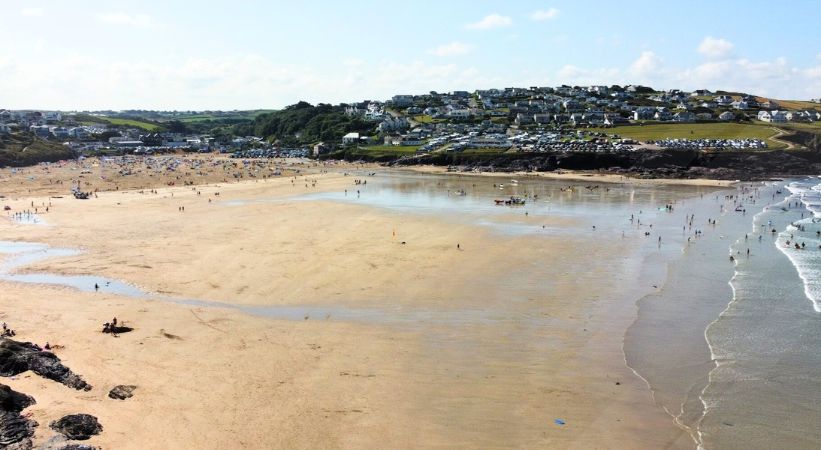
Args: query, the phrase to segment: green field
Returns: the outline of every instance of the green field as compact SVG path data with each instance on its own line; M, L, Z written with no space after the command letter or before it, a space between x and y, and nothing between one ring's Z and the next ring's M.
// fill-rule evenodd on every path
M469 148L458 153L466 155L488 155L501 154L506 153L509 149L499 148Z
M381 145L379 146L375 146L359 147L353 151L354 154L379 158L388 156L393 157L398 157L410 155L414 155L419 146L403 146Z
M109 117L105 117L104 120L109 123L113 125L128 126L139 128L149 131L154 131L160 128L160 126L154 123L130 119L114 118Z
M428 115L417 115L413 117L413 120L418 123L437 123L446 122L446 119L434 119L432 116Z
M792 130L808 132L817 134L821 134L821 122L794 122L790 123L786 123L778 124L778 127L787 130Z
M619 126L611 128L594 129L588 130L603 132L609 134L616 134L626 138L634 139L640 141L656 140L669 138L702 139L732 139L736 138L747 139L760 139L765 140L770 148L778 149L787 147L784 143L770 139L779 133L769 125L729 123L682 123L678 124L656 123L643 125L627 126Z
M202 113L204 114L195 114L186 116L182 116L173 120L178 120L184 123L191 123L207 121L234 120L254 120L259 115L274 111L272 110L251 110L249 111L238 111L234 113L212 114Z

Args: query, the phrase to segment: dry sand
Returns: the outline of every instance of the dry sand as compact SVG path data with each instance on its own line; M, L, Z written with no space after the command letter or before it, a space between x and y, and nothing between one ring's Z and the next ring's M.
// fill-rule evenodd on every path
M16 211L52 201L43 226L21 225L0 218L1 238L85 249L81 255L41 263L30 270L103 275L132 282L151 292L247 305L332 305L338 307L430 311L433 319L398 323L377 320L345 322L319 316L292 322L254 316L228 309L194 307L51 287L0 282L2 319L17 330L19 340L65 345L56 354L95 388L80 393L29 373L3 383L35 397L38 404L28 409L39 423L38 443L53 435L46 425L66 413L85 412L99 417L105 431L87 443L108 448L343 448L496 447L625 448L692 447L690 439L654 404L646 386L623 364L622 335L635 316L635 305L623 302L632 287L599 283L601 278L618 280L626 269L615 263L626 249L622 243L602 244L595 264L575 249L579 242L490 234L486 229L437 217L404 215L359 205L295 200L293 194L354 188L352 178L305 166L316 186L300 177L293 184L288 177L199 186L167 186L167 180L144 179L144 187L161 186L156 193L122 190L102 193L89 201L50 198L53 185L26 188L42 196L24 198L19 190L3 201ZM549 289L539 283L521 283L517 270L536 261L562 261L551 276ZM115 339L99 332L102 323L115 316L136 329ZM119 384L137 384L134 398L123 401L107 399L108 389ZM504 305L510 316L471 320L472 314ZM550 326L529 326L521 319L535 312L550 319ZM587 275L567 268L588 267ZM556 417L567 420L565 427L554 424Z

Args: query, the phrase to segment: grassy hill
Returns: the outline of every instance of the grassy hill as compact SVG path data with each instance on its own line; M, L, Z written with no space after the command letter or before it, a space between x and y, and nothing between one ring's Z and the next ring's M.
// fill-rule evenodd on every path
M140 128L150 132L158 131L161 127L159 124L142 120L133 119L117 118L107 117L105 120L112 125L118 125L122 126Z
M0 137L0 167L16 167L32 165L41 162L51 162L73 158L74 154L69 148L59 143L39 139L29 135L11 135L9 136Z
M777 130L768 124L711 123L647 123L643 125L618 126L611 128L595 130L611 134L617 134L623 137L643 141L665 139L746 139L760 139L765 140L770 148L775 149L786 148L786 143L771 139L779 134Z

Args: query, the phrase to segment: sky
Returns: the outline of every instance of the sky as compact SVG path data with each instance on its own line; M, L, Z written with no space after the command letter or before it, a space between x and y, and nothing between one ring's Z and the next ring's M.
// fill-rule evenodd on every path
M0 20L0 108L80 110L121 109L199 110L275 109L300 101L333 103L389 99L392 95L523 86L642 84L657 88L702 89L741 91L779 99L821 98L821 0L779 2L754 0L628 1L552 1L418 0L410 2L351 0L344 1L168 0L25 0L3 0Z

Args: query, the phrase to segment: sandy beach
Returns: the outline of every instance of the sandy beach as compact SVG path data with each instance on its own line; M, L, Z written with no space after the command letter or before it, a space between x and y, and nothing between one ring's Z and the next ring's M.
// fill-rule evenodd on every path
M76 391L28 372L3 383L38 400L28 410L39 423L34 442L43 443L53 434L46 424L72 411L97 415L105 431L87 442L107 448L411 448L432 447L692 448L692 440L654 402L647 385L625 365L621 338L636 315L635 300L663 281L663 272L638 287L614 280L630 280L642 275L636 265L618 263L634 244L617 238L597 241L595 260L577 249L585 243L573 237L501 234L467 221L441 216L405 214L349 201L305 200L301 195L327 192L355 194L358 167L280 164L284 175L223 182L224 169L184 179L195 185L169 186L167 178L115 179L118 190L101 189L94 198L83 201L69 197L66 187L78 171L52 167L48 176L3 171L3 202L13 212L36 207L45 225L27 225L0 218L1 239L81 249L81 254L43 261L25 268L22 272L102 276L125 281L155 295L220 302L214 307L170 303L154 298L129 298L105 293L2 281L1 318L18 332L17 340L64 345L54 353L95 388L88 392ZM313 307L330 313L287 320L218 305L249 307ZM570 218L526 217L520 212L498 220L557 229L582 226ZM115 338L100 332L103 323L115 316L135 330ZM138 385L133 398L122 401L107 398L108 390L118 384ZM55 179L68 180L55 190ZM15 191L19 177L28 181ZM535 273L545 282L532 282Z

